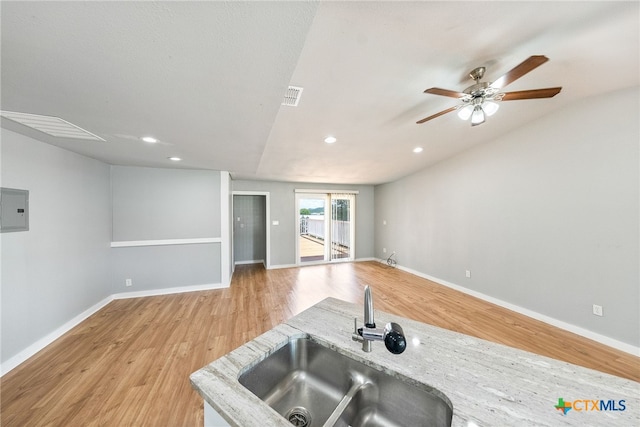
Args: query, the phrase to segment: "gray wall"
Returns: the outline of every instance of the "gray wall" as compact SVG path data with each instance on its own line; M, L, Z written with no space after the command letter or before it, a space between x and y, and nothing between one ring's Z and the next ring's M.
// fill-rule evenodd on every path
M383 258L382 248L397 252L397 260L400 265L612 338L636 346L640 345L639 200L639 125L638 88L584 101L529 124L498 140L477 147L416 174L375 188L376 224L376 256ZM593 316L593 303L604 306L604 317ZM471 278L465 278L465 270L471 270Z
M374 257L374 240L373 236L374 218L374 191L373 186L361 185L344 185L276 182L269 181L232 180L233 191L262 191L270 193L270 222L279 221L279 225L270 227L270 258L271 266L276 267L280 265L294 265L296 261L295 246L296 238L295 189L359 190L359 194L356 197L356 259L369 258Z
M112 166L113 220L113 241L126 241L197 238L208 237L220 237L220 172L214 171Z
M266 262L266 197L257 195L233 195L233 219L234 259L235 263L240 263L254 261L261 261Z
M2 128L1 132L2 148L1 186L29 190L30 202L30 231L0 234L2 274L1 279L1 361L4 362L108 296L111 228L111 209L109 195L109 166L98 161L57 148Z
M212 171L111 166L114 241L129 241L204 238L220 238L221 232L220 172ZM134 292L184 286L219 284L221 280L220 243L154 246L128 248L112 248L112 293ZM132 279L133 286L125 288L125 279Z
M208 243L206 244L195 244L112 248L112 293L136 292L147 290L157 290L184 286L215 285L220 284L221 279L220 262L220 243ZM126 278L132 278L133 287L125 287Z

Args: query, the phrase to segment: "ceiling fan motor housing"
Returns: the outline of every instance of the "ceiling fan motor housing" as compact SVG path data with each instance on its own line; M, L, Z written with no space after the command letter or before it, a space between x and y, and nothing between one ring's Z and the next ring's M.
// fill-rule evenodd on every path
M476 96L480 96L484 95L489 87L489 83L485 82L479 82L467 88L463 91L463 93L468 94L475 97Z

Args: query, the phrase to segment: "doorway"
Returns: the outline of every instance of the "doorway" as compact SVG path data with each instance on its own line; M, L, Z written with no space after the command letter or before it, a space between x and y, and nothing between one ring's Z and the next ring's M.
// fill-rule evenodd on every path
M266 269L270 267L269 257L268 198L268 194L261 193L241 192L233 192L233 255L234 265L247 264L263 264Z
M323 263L337 261L352 261L355 257L355 194L323 193L296 193L296 213L297 221L296 248L297 264Z

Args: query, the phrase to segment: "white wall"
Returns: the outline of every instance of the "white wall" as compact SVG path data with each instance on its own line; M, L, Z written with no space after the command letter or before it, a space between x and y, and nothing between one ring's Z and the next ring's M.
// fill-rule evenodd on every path
M2 272L1 289L1 359L3 363L109 295L109 276L111 225L111 209L109 195L109 165L52 146L2 128L1 133L2 153L1 186L29 190L30 204L30 227L29 231L0 234Z
M376 221L375 230L376 256L385 258L381 248L396 252L399 265L436 278L634 346L640 346L639 213L639 124L638 87L585 101L547 116L493 142L482 145L413 175L375 188ZM591 313L593 303L604 306L604 317L598 317ZM499 125L499 115L483 126ZM471 270L471 278L465 278L465 270Z

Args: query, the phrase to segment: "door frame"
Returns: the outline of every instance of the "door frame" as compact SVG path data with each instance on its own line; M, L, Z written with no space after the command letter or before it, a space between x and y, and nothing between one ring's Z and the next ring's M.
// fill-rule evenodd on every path
M295 196L294 200L295 218L295 265L300 266L318 264L324 264L342 262L351 262L356 260L355 252L356 238L355 225L356 220L355 216L356 208L356 196L360 192L357 190L351 190L335 189L331 190L325 189L294 189ZM331 194L349 194L354 196L352 210L351 212L353 217L350 222L351 242L351 257L347 259L331 259L330 253L331 249L330 245L325 245L325 260L317 261L301 262L299 242L300 234L300 226L299 199L305 196L323 196L326 198L325 209L325 233L331 233ZM327 213L329 217L327 220Z
M270 237L270 192L258 191L232 191L232 202L231 211L233 214L233 196L265 196L265 221L266 237L265 260L265 269L271 269L271 259L270 254L271 250ZM234 236L233 225L231 228L231 243L232 241L231 250L232 255L234 252ZM232 260L233 267L235 270L235 260ZM234 222L235 218L233 218Z

